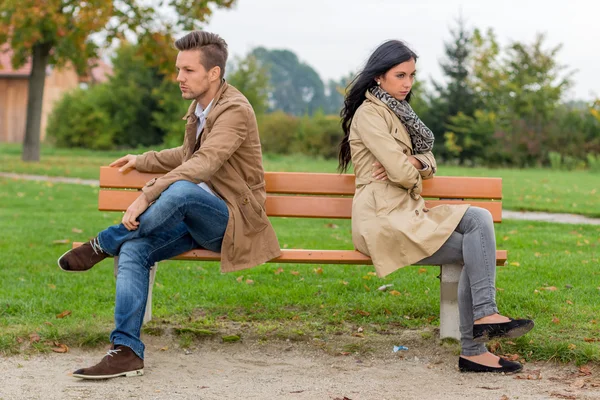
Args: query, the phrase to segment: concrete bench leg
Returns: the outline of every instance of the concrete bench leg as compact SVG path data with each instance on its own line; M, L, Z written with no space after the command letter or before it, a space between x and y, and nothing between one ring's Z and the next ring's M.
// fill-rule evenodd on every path
M144 316L143 323L149 322L152 318L152 295L155 278L157 267L158 269L158 263L155 263L153 267L150 270L149 281L148 294L145 312ZM117 278L118 272L118 256L114 256L114 272L115 278Z
M459 321L458 298L458 285L463 266L460 264L447 264L441 266L440 301L440 339L452 338L460 341Z

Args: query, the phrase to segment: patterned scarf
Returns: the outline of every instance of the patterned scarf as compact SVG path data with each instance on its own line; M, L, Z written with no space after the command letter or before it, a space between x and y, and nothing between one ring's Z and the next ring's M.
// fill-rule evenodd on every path
M369 90L373 95L384 103L400 120L404 125L409 133L414 151L420 154L428 152L432 150L434 142L434 136L431 130L420 120L407 101L404 100L400 101L391 96L379 86L373 86Z

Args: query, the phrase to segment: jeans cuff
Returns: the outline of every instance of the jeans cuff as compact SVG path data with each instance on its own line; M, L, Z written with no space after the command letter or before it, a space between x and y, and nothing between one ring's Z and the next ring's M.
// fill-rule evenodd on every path
M483 354L487 352L488 351L485 345L483 344L477 344L477 346L472 348L466 349L461 349L461 355L468 356L475 356Z
M493 306L486 306L476 311L474 311L474 318L473 316L474 321L476 321L484 317L498 313L499 313L498 309L495 305Z
M112 257L115 257L115 254L111 254L103 244L102 245L101 234L103 232L100 232L97 237L97 241L100 246L101 250L105 253Z
M144 358L144 345L141 341L136 343L126 339L121 338L117 335L113 335L115 336L111 336L111 342L115 345L120 345L128 347L139 357L143 360Z

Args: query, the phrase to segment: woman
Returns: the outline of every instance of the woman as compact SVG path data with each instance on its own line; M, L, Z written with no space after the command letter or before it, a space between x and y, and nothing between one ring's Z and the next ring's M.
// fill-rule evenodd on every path
M420 120L409 105L416 69L417 55L400 41L392 40L381 45L370 57L364 69L354 80L347 93L341 114L344 137L340 145L339 160L340 171L346 171L352 161L356 177L356 190L353 203L352 226L354 246L361 252L370 256L379 276L384 276L404 266L419 263L434 265L459 262L464 265L458 288L461 340L460 370L464 372L515 372L523 368L521 364L500 358L487 351L484 342L493 337L518 337L533 329L533 320L513 320L499 314L495 301L495 237L492 217L487 210L467 205L444 205L428 209L421 196L422 180L432 178L437 168L432 152L434 135Z

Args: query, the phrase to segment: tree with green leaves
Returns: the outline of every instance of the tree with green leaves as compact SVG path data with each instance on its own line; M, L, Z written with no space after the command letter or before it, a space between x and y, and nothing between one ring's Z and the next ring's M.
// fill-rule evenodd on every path
M255 114L260 115L265 113L269 106L269 92L271 89L269 79L269 72L268 67L259 63L254 55L248 54L245 58L237 57L230 68L228 68L227 78L228 82L242 92L249 101L254 110Z
M33 66L29 80L26 130L22 157L24 161L38 161L42 104L46 66L53 65L58 67L70 63L82 74L89 66L89 61L98 57L99 46L92 40L93 34L103 35L103 42L109 45L115 39L123 38L127 35L135 35L146 52L147 58L164 71L172 70L173 57L172 40L173 34L180 30L199 29L211 14L210 6L231 7L236 0L166 0L141 1L129 0L0 0L0 45L8 44L15 54L12 60L13 67L18 68L30 59ZM165 15L173 15L170 21Z
M295 53L288 50L269 50L259 46L251 52L261 64L268 67L271 87L270 100L271 105L270 110L280 110L293 115L314 114L317 110L325 108L325 91L323 82L316 71L309 65L300 61Z

